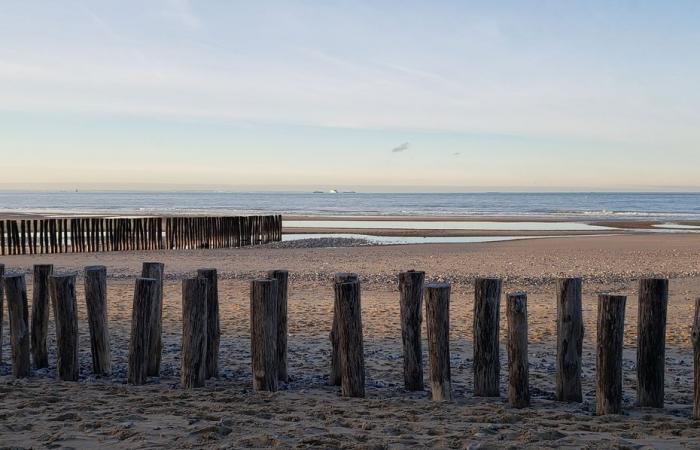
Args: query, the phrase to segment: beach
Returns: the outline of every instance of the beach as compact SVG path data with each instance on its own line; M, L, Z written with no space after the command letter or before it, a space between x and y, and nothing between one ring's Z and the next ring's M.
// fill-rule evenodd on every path
M99 448L107 445L124 448L207 447L405 448L427 446L448 448L533 447L607 448L612 446L629 447L697 448L700 430L692 418L692 350L689 338L695 299L700 293L700 238L694 234L676 233L552 238L472 244L441 244L296 248L274 248L275 244L240 249L147 251L2 257L6 270L30 272L34 263L54 264L56 272L78 272L78 285L81 376L78 383L56 381L55 333L52 319L49 332L50 368L34 372L29 379L15 380L10 375L8 334L4 330L3 363L0 367L0 445L7 447L48 447ZM472 341L473 278L477 276L498 276L504 278L504 291L528 291L531 407L516 411L507 406L504 300L501 304L501 398L493 399L473 398ZM407 392L403 388L397 273L406 269L426 270L426 279L451 281L450 324L451 371L455 402L431 403L428 392ZM289 268L289 381L273 394L252 392L250 365L249 281L274 268ZM220 379L208 380L205 388L187 391L179 388L181 317L181 280L206 267L218 268L221 324ZM670 277L667 336L665 409L635 408L635 352L638 278L649 276ZM328 386L333 273L358 272L362 283L362 312L367 382L367 399L342 399L337 387ZM163 261L166 271L163 316L164 353L161 377L137 387L125 384L134 281L144 261ZM556 314L554 279L563 276L580 276L584 278L583 313L586 327L583 354L583 404L562 404L554 401ZM597 294L605 291L627 295L623 373L623 415L595 417L595 339ZM114 375L100 380L91 375L89 337L82 284L82 267L99 263L108 267L108 303ZM31 302L31 278L27 282ZM427 363L427 345L422 349Z

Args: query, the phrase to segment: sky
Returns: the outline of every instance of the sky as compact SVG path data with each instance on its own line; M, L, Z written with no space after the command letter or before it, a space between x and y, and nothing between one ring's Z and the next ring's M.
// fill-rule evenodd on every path
M694 1L295 1L164 0L64 1L0 0L0 189L92 188L97 189L182 189L299 190L332 188L381 191L560 190L700 190L700 2Z

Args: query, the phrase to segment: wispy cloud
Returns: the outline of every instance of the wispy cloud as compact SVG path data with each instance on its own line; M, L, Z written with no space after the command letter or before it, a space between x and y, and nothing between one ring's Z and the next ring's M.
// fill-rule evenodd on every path
M172 18L179 22L186 27L192 30L199 30L202 26L202 20L194 13L191 2L188 0L168 0L168 9L163 12L163 16Z
M409 143L407 142L405 142L400 145L396 147L392 148L391 152L394 153L398 153L406 151L409 147Z

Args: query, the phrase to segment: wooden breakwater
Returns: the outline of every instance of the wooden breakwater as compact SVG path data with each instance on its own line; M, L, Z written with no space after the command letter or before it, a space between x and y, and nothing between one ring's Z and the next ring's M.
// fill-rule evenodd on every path
M135 217L123 218L85 217L0 220L0 255L11 255L96 252L138 250L213 248L231 248L268 243L282 240L282 215L265 215L261 216L194 217Z
M19 379L31 376L32 369L48 367L43 357L48 353L46 336L49 302L54 311L58 378L64 381L80 380L79 337L75 274L54 274L52 265L35 265L33 308L30 322L25 274L4 272L5 267L0 263L0 306L4 295L8 305L12 374ZM503 293L501 278L477 278L474 282L473 323L473 396L499 398L501 394L500 321L501 301L505 296L507 366L507 397L510 408L532 407L529 372L527 292ZM425 272L410 271L399 274L400 331L403 347L403 374L405 391L423 391L427 387L434 402L453 401L450 344L450 283L425 283ZM288 309L289 273L285 270L268 271L267 277L250 281L250 364L254 391L277 391L280 382L288 381ZM220 327L218 277L216 269L200 269L195 277L182 280L182 319L180 385L184 389L204 387L207 379L219 376ZM365 397L366 377L360 277L353 273L337 273L327 299L334 298L330 337L329 384L339 386L343 397ZM664 408L665 366L665 338L669 281L660 277L639 280L636 346L636 407ZM144 263L141 276L135 282L128 356L128 384L147 384L149 376L159 376L162 345L163 263ZM623 413L623 359L626 295L599 294L596 329L586 331L596 336L595 414L602 415ZM552 397L564 403L582 403L583 326L581 278L560 278L552 298L557 304L557 334L552 350L556 355L556 391ZM105 266L92 266L85 268L85 297L90 335L93 374L108 375L111 370ZM693 418L700 420L700 302L697 298L692 333L694 367ZM425 310L429 382L424 385L422 341L423 303ZM43 337L30 341L29 334ZM3 344L0 319L0 350Z

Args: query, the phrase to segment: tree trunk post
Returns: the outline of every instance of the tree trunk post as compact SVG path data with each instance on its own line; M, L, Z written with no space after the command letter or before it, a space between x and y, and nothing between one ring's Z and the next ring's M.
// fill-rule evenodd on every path
M449 341L449 304L451 287L449 283L430 283L425 286L426 325L429 355L429 371L431 386L432 401L451 401L453 397L451 385L451 375Z
M338 344L341 375L341 392L343 397L365 397L365 369L363 345L363 335L361 313L361 293L359 281L347 281L335 284L335 308L337 315Z
M219 301L218 296L218 278L216 269L199 269L197 272L198 276L206 280L207 284L207 340L206 363L206 378L218 378L219 374L219 357L220 335Z
M496 397L500 395L499 389L500 381L499 336L500 303L502 280L494 278L476 278L475 283L475 297L473 326L474 334L474 363L474 395L478 397Z
M557 281L557 331L556 399L563 402L582 402L581 371L582 348L584 333L582 310L582 278L562 278Z
M668 279L641 279L639 285L637 340L637 401L639 406L646 407L663 408L664 402L665 343L668 294Z
M204 387L207 373L206 359L207 351L207 294L208 282L204 278L183 279L182 290L182 307L183 319L181 384L184 389Z
M597 336L596 391L596 415L621 414L622 396L622 360L626 296L601 294L598 301Z
M508 293L506 306L508 327L508 366L509 370L508 397L510 406L514 408L522 408L530 406L529 374L528 361L528 325L527 302L527 294L523 292Z
M342 380L341 369L339 355L339 344L337 316L336 306L334 299L332 326L329 338L331 342L331 365L329 379L329 385L336 386L341 386ZM334 280L334 284L350 281L359 281L357 274L340 272L335 274Z
M157 302L157 298L159 289L159 281L152 278L143 278L141 277L136 279L134 291L131 328L131 332L129 344L128 367L128 384L141 385L146 383L148 375L148 363L151 359L149 342L150 335L149 330L151 322L150 317L153 311L153 303Z
M700 297L696 299L695 306L695 310L694 323L691 336L694 352L694 403L693 416L695 420L700 420Z
M422 320L422 307L425 272L411 270L399 274L400 311L403 351L403 368L405 389L409 391L419 391L424 389L421 334Z
M289 272L286 270L272 270L268 272L268 278L277 280L277 361L278 379L286 383L289 379L288 374L288 356L287 351L288 329L288 286Z
M111 374L111 357L107 299L106 266L89 266L85 268L84 286L91 345L91 351L93 370L94 375L105 376Z
M252 363L253 385L255 391L276 391L278 387L277 352L277 280L271 279L258 279L251 282L250 293L251 356Z
M77 301L75 289L75 275L71 274L50 276L50 285L51 293L56 309L57 366L59 378L64 381L77 381L80 373L79 354L79 339L77 309Z
M4 311L4 284L5 266L2 264L0 264L0 365L3 360L3 354L2 350L3 342L3 333ZM0 226L0 236L3 242L0 245L4 246L4 229ZM4 221L0 220L0 225L4 224ZM2 253L4 256L4 247Z
M10 330L10 340L12 360L12 373L14 377L19 378L29 377L31 369L30 360L30 337L28 319L28 305L25 279L24 275L18 274L6 274L3 278L8 307L8 314Z
M31 352L35 369L48 368L48 359L47 338L48 330L50 301L49 286L49 277L53 272L53 265L34 265L33 270L33 293L31 327Z
M147 329L149 335L148 339L147 364L147 376L160 376L160 367L162 355L162 317L163 295L164 263L155 262L143 262L141 278L154 279L158 281L156 289L157 289L155 300L151 303L152 310L149 316L149 323Z

